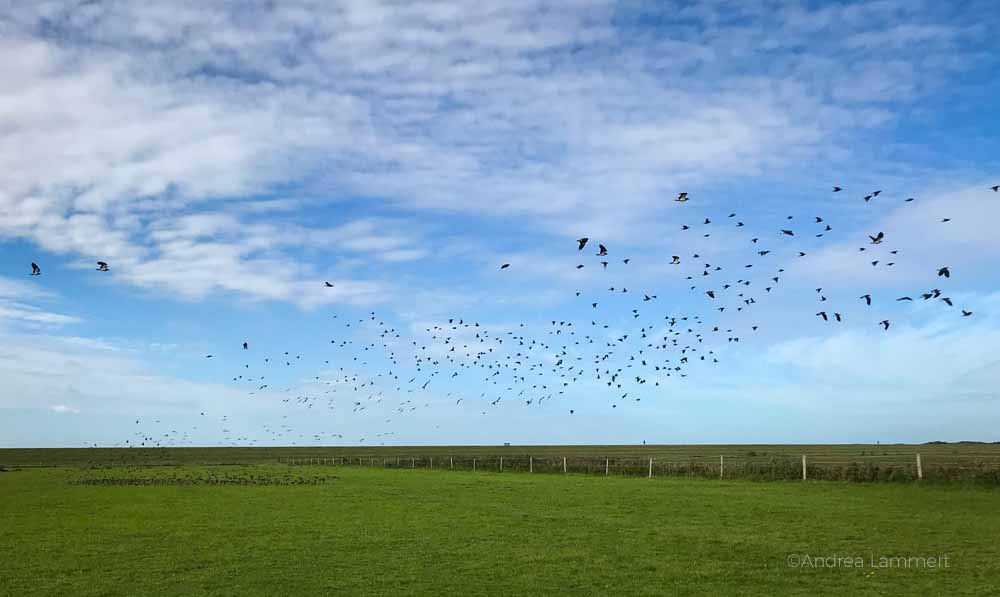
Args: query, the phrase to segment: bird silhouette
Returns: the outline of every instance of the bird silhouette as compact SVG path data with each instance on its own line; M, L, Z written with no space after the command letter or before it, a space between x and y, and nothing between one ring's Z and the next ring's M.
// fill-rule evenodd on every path
M97 261L97 271L101 271L105 272L109 271L109 267L107 263L103 261Z
M582 237L584 238L577 239L578 245L578 250L582 250L585 246L589 240L590 239L586 237Z
M32 271L30 275L35 276L41 275L41 271L39 267L36 263L32 262L31 265Z

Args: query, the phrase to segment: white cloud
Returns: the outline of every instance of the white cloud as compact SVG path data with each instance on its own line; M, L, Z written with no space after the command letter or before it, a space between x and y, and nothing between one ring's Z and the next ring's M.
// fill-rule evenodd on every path
M533 216L531 227L562 233L585 226L610 239L625 239L633 227L671 218L658 207L676 188L708 184L718 176L739 177L840 155L833 141L892 119L887 100L909 101L914 94L940 85L963 49L952 42L958 36L981 41L984 27L969 22L939 23L900 2L861 3L815 9L787 5L774 15L726 2L665 6L662 30L626 29L612 3L589 1L565 4L503 3L485 8L455 1L410 7L393 3L335 3L320 9L309 3L177 6L171 3L100 2L83 5L21 5L4 10L0 53L17 58L3 62L0 121L0 235L26 238L53 252L113 262L123 281L188 297L219 291L310 305L334 301L366 301L383 287L374 280L345 281L340 291L318 294L302 278L323 273L318 265L297 262L294 277L279 265L324 236L332 240L350 229L284 231L253 224L255 214L297 215L332 198L386 199L418 209ZM389 264L425 258L427 251L395 231L376 230L341 240L341 246ZM297 197L271 201L231 202L265 193L279 185L299 185L312 202L304 207ZM846 55L857 67L849 73L841 69ZM919 39L923 52L906 52Z

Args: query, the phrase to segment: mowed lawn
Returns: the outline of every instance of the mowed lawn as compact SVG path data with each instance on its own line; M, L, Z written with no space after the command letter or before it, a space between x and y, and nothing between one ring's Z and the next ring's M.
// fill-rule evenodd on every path
M654 479L326 467L308 467L340 478L318 486L82 486L68 482L87 473L67 468L0 472L0 593L7 595L176 594L282 595L415 594L441 595L610 594L1000 594L1000 489L951 485L728 481L668 478ZM948 568L871 568L869 558L948 556ZM815 557L862 557L863 568L790 567L787 559L805 554ZM249 466L257 476L273 471L287 474L288 466Z

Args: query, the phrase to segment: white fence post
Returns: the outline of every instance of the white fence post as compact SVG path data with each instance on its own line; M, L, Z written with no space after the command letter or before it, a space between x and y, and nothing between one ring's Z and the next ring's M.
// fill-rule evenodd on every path
M918 452L916 455L916 462L918 481L923 479L921 456Z
M563 472L566 473L567 471L566 457L564 457L563 460Z
M802 479L805 480L807 479L807 461L806 456L804 453L802 456Z
M430 468L433 469L433 457L430 457Z
M503 457L501 456L499 460L499 471L502 472L503 468Z
M415 468L415 458L411 457L411 468Z
M453 469L453 457L450 457L450 468Z
M473 470L476 471L476 460L474 457L473 462Z
M724 456L720 454L720 480L722 480L724 475Z
M529 473L533 473L533 457L529 457Z
M653 460L654 459L650 458L649 463L649 467L648 478L651 478L652 476L652 468Z
M609 474L609 458L606 458L606 462L605 475L608 476Z

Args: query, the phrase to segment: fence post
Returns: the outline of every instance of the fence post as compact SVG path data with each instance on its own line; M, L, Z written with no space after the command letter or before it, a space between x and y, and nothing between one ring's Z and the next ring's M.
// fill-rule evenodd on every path
M724 475L724 456L720 454L720 480L722 480Z
M529 473L533 473L533 457L529 457Z
M473 462L473 467L474 473L476 470L476 460L474 457Z
M566 473L567 471L566 457L564 457L563 460L563 472Z
M433 469L433 457L430 457L430 468Z
M649 463L649 467L648 478L651 478L652 476L652 468L653 460L654 459L650 458Z
M609 474L609 458L606 458L606 462L605 475L608 476Z
M453 469L453 457L450 457L450 468Z
M411 468L415 468L415 458L411 457Z
M499 460L499 471L502 472L503 468L503 457L501 456Z
M802 456L802 479L805 480L807 479L807 461L806 456L804 453Z
M916 453L916 463L918 480L922 480L923 476L922 471L922 465L920 453Z

